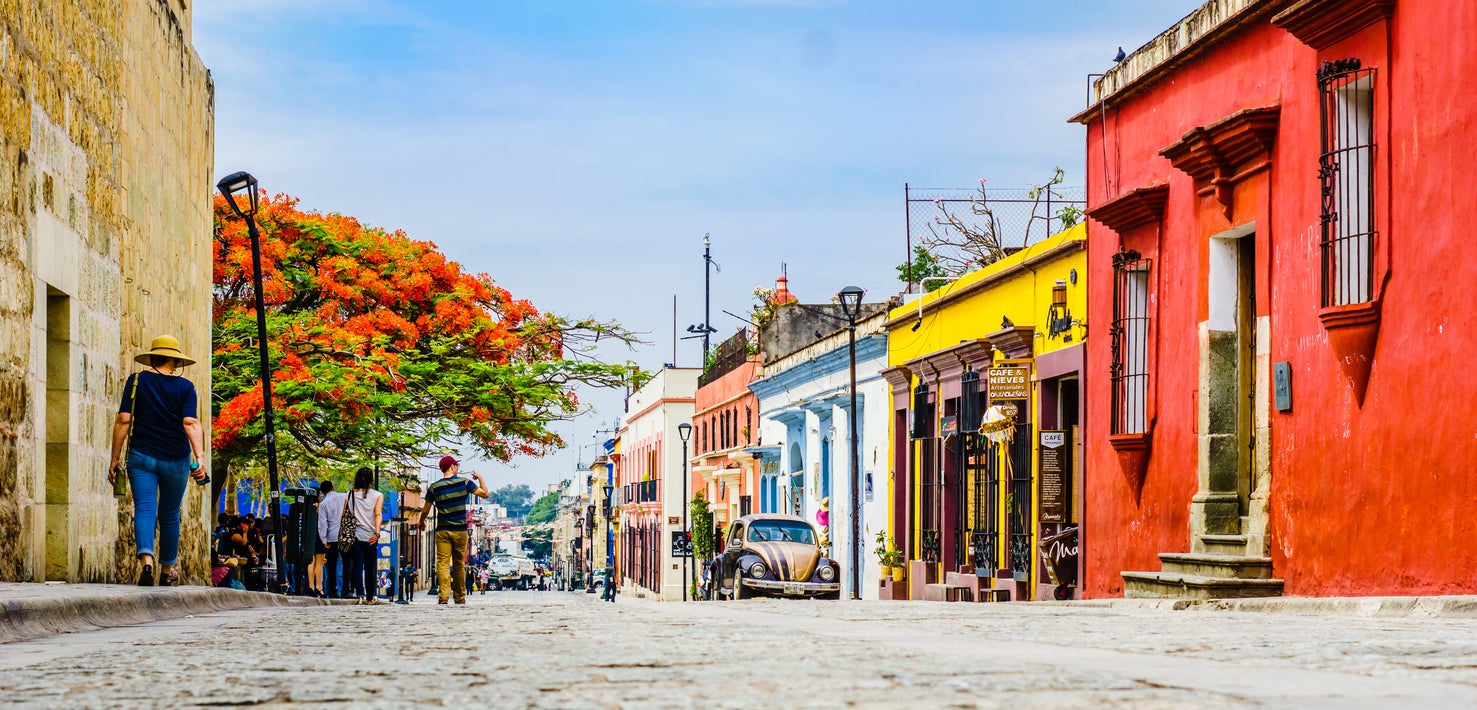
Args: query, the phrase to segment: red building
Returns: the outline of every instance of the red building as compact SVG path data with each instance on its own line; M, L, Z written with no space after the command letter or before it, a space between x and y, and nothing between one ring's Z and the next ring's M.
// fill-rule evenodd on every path
M1448 0L1212 0L1097 80L1093 105L1073 119L1087 127L1090 321L1110 337L1089 340L1087 391L1087 527L1099 532L1085 549L1084 591L1091 596L1198 596L1440 594L1477 592L1477 513L1477 379L1466 373L1467 357L1477 343L1477 318L1458 296L1477 279L1477 261L1463 251L1473 200L1454 188L1477 163L1477 97L1461 88L1477 73L1477 2Z

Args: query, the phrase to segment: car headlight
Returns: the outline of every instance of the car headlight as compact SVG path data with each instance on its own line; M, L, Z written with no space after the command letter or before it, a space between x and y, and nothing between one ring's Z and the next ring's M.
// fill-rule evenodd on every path
M835 580L836 576L836 569L829 565L827 565L820 568L818 575L821 580L827 582L831 582Z
M748 575L752 578L764 578L767 574L767 568L763 562L756 561L748 567Z

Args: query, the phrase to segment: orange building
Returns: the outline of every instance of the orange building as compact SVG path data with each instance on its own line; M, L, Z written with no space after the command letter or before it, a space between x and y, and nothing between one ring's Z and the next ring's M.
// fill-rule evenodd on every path
M692 495L702 492L713 509L715 527L721 531L728 522L757 510L757 466L755 454L745 451L757 441L757 397L747 388L759 371L759 358L753 344L755 335L747 329L740 329L737 333L719 345L715 359L699 378L690 444L691 486Z

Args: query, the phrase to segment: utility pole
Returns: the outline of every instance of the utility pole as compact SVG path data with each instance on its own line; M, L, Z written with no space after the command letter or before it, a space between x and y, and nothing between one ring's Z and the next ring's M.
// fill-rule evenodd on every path
M689 326L686 332L694 334L685 339L701 337L703 348L702 368L706 368L708 355L710 347L710 335L717 330L711 326L711 273L716 270L721 273L721 266L711 258L711 241L709 233L704 234L704 252L703 256L705 268L704 323Z
M711 267L714 263L711 257L710 240L710 234L704 233L704 244L705 280L703 348L704 366L710 347L710 335L712 331L710 310L711 302Z

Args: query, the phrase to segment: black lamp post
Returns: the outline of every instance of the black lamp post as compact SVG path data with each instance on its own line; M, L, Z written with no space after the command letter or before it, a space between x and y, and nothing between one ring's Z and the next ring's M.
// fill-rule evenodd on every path
M851 553L852 587L851 596L853 600L860 598L860 537L861 523L860 516L861 488L858 446L856 375L856 325L864 290L855 286L847 286L836 295L848 322L848 334L850 381L850 411L848 416L850 431L851 497Z
M218 182L217 187L237 216L246 220L252 248L259 359L259 376L263 390L263 413L270 489L270 501L274 534L273 548L276 568L273 591L281 591L283 583L283 531L280 506L280 491L276 454L271 369L268 350L266 315L262 286L263 282L260 237L255 217L258 211L258 182L252 175L243 170L224 177ZM246 206L238 202L238 194L245 192Z
M688 463L688 444L691 435L692 425L686 421L678 425L679 437L682 443L682 524L683 534L687 542L688 552L683 559L683 572L685 580L683 588L683 601L688 601L688 591L695 576L695 567L689 572L689 561L691 557L688 511L688 490L689 486Z
M401 485L399 492L398 515L397 519L398 525L397 535L398 541L398 569L392 570L392 579L395 583L396 591L396 604L408 604L409 600L406 597L404 570L406 566L408 552L406 544L407 522L408 517L405 510L405 489L412 477L403 473L399 477Z

